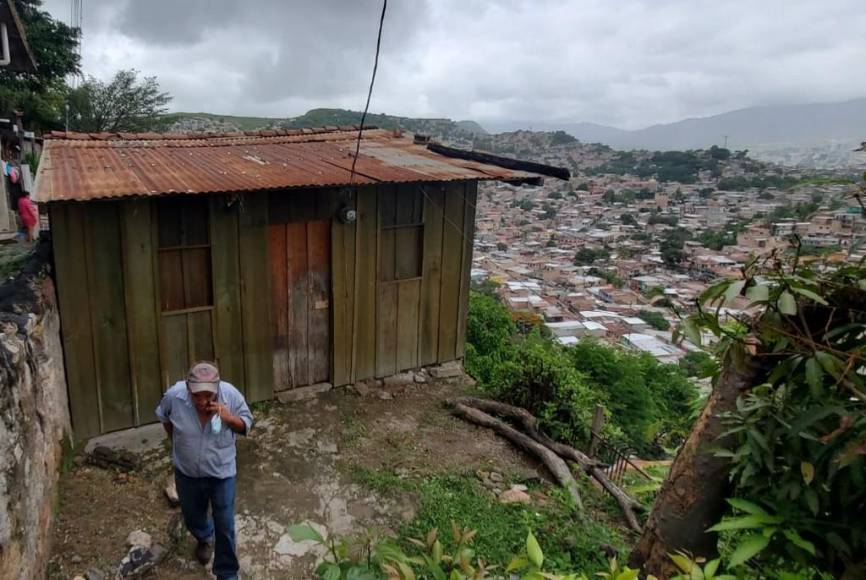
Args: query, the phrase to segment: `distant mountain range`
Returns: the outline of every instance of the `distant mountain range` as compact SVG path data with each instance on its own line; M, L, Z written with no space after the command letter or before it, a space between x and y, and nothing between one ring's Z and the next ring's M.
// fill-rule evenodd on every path
M489 134L530 128L536 131L564 131L585 143L601 143L616 149L676 150L699 149L717 145L737 150L748 149L753 157L777 163L825 168L846 168L866 165L866 155L853 153L852 149L866 138L866 97L840 103L767 106L751 107L708 117L688 119L674 123L660 124L637 130L627 130L586 122L539 122L523 121L487 123L485 128L473 121L455 121L445 118L413 118L379 114L368 114L366 123L384 128L401 128L407 131L432 135L438 138L470 144L478 138ZM338 109L312 109L302 116L281 118L244 117L199 113L173 113L165 117L170 131L244 130L279 127L304 127L353 124L360 123L361 112Z
M692 118L668 124L659 124L636 130L626 130L594 123L542 122L525 122L488 123L488 128L497 132L516 129L563 130L586 143L596 141L621 149L679 150L704 148L714 145L723 146L727 136L729 148L740 148L755 145L810 143L822 141L847 141L855 139L866 140L866 97L840 103L769 106L757 106L701 118Z
M713 145L723 146L726 142L730 149L748 149L756 156L779 162L802 163L827 166L863 163L862 155L858 158L851 154L852 146L866 139L866 97L840 103L767 106L751 107L707 117L686 119L675 123L659 124L636 130L626 130L592 123L544 122L522 122L488 123L487 128L496 132L520 129L547 130L563 130L582 141L603 143L617 149L680 150L707 148Z

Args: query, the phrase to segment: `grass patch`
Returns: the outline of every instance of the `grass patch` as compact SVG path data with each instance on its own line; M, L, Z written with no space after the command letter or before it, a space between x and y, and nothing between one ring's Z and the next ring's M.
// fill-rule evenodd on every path
M4 281L8 278L17 274L22 270L26 261L30 257L30 252L6 256L0 256L0 282Z
M74 460L76 455L82 451L85 445L84 440L74 444L70 437L64 437L61 441L61 454L59 470L61 475L66 475L72 472L75 466Z
M341 441L342 446L348 448L354 448L365 438L368 432L366 424L354 413L344 415L342 420Z
M407 538L423 538L430 529L437 528L446 551L454 549L451 522L478 531L473 546L479 557L488 562L503 565L522 549L529 529L537 536L551 568L560 571L572 569L596 569L607 566L607 552L611 549L623 555L627 548L625 534L615 525L610 523L613 519L605 510L617 510L607 499L588 486L583 486L582 491L587 510L582 519L576 513L567 494L558 488L542 488L547 495L546 504L502 504L471 475L444 475L421 479L402 479L390 473L357 467L351 472L357 482L383 495L410 491L418 495L419 505L415 518L398 530L398 540L410 554L416 551Z
M266 414L270 411L274 404L274 399L258 401L249 404L250 411L255 415L259 415Z
M418 490L418 484L413 480L401 478L391 472L376 470L361 466L353 466L350 471L352 479L358 483L382 495L393 495L402 492L410 492Z
M625 474L623 482L625 490L642 504L646 509L651 509L663 482L666 478L670 468L666 465L656 465L643 468L653 479L653 481L649 481L640 474L634 471L629 471Z

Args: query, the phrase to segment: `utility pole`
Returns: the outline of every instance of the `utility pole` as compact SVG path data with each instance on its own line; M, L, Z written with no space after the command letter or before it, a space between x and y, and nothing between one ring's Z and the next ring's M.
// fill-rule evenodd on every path
M724 135L724 148L727 149L728 147L728 135Z

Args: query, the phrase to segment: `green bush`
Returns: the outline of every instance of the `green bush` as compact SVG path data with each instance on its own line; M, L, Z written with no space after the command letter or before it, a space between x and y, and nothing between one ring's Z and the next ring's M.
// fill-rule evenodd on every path
M543 429L554 438L574 444L584 443L588 441L592 412L596 404L602 401L602 396L590 388L584 376L571 364L562 347L534 332L518 343L511 368L510 381L492 387L489 392L500 401L525 408L539 419Z
M493 296L473 291L470 295L470 301L468 317L466 347L464 365L466 371L483 385L508 384L515 370L515 349L512 338L518 330L507 309Z
M714 357L706 352L702 351L690 351L679 362L680 369L688 376L702 378L713 376L718 370L718 363Z
M652 355L622 350L593 340L584 340L572 347L564 347L546 337L536 328L521 336L506 307L494 297L473 292L471 296L467 337L465 368L489 395L504 402L523 407L538 417L542 428L553 437L580 446L587 444L593 408L600 403L605 405L611 416L605 432L643 454L658 455L666 448L678 444L687 434L691 424L691 407L697 396L697 389L678 366L659 363Z
M664 331L669 329L670 325L666 318L661 313L643 309L638 312L638 317L642 319L654 329Z

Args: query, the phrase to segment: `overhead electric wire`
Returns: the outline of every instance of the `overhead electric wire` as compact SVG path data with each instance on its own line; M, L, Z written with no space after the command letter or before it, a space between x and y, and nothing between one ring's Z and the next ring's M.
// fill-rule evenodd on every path
M356 162L358 157L364 124L368 112L377 71L384 20L387 8L387 0L383 0L382 10L379 23L373 69L366 102L359 127L356 143L356 148L351 167L349 186L350 193L354 182ZM357 338L358 324L359 280L357 273L360 267L361 229L356 223L355 231L354 266L355 271L353 288L352 325L352 336ZM352 344L349 374L352 382L356 381L357 355L358 340L353 339ZM348 260L345 264L347 282L349 278ZM348 302L348 283L345 296ZM357 207L357 191L354 199Z
M384 20L387 8L387 0L383 0L382 10L381 12L378 31L373 69L365 106L362 114L356 144L356 148L352 163L350 177L350 188L353 183L355 175L355 168L359 152L364 124L369 108L377 71L380 51L383 27Z

